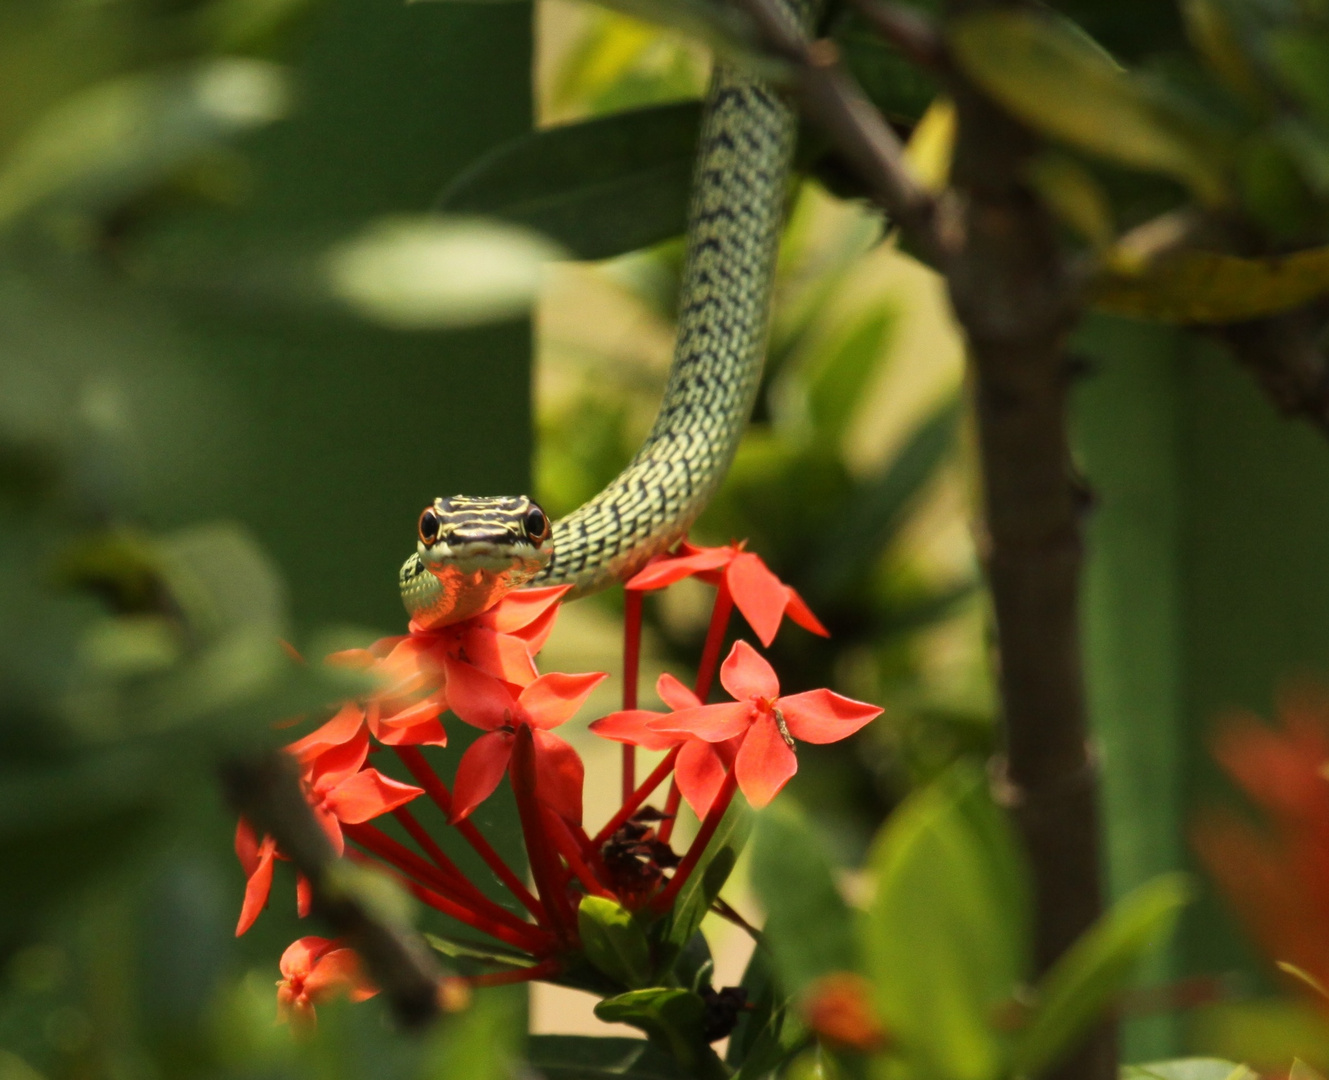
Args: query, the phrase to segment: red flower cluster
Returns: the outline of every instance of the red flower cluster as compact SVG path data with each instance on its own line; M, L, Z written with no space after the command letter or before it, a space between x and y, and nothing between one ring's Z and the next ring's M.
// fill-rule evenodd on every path
M363 699L345 702L326 723L286 748L299 764L305 796L336 850L383 867L421 901L534 958L533 966L474 979L479 984L557 975L563 957L578 946L576 907L583 894L613 897L630 906L665 911L697 861L737 789L756 807L767 804L797 770L795 740L824 744L851 735L882 711L823 689L783 696L775 672L753 647L740 639L720 668L720 680L733 701L705 703L730 612L736 606L765 645L771 643L785 615L817 634L827 633L801 599L740 544L703 550L683 544L679 553L659 558L630 581L624 695L634 705L642 594L694 575L717 586L716 602L697 683L691 690L668 674L657 685L669 713L625 708L590 725L597 734L629 745L668 751L664 763L640 786L633 785L631 750L625 751L623 807L594 839L581 830L584 767L575 750L552 730L573 717L605 674L539 674L534 659L550 634L565 588L518 591L472 619L437 630L421 630L329 656L328 662L366 670L376 677L377 690ZM351 950L320 938L302 938L282 956L282 1014L311 1018L316 1001L338 987L360 997L369 995ZM407 805L423 795L433 802L535 920L519 919L464 876ZM536 892L527 888L468 818L507 776L516 798ZM236 830L236 851L248 880L237 933L246 932L267 903L280 850L271 837L259 837L243 819ZM680 798L684 797L703 823L689 852L625 879L614 858L629 850L667 850L669 828ZM446 711L483 732L460 757L450 790L421 749L447 746L442 717ZM658 838L634 846L632 817L671 771L674 781ZM371 754L389 747L416 783L400 781L369 765ZM370 823L390 814L421 854ZM296 882L300 915L309 907L308 887Z
M1295 968L1321 989L1314 996L1321 1007L1329 1007L1324 991L1329 987L1329 697L1308 688L1286 699L1280 710L1281 728L1272 728L1251 715L1229 718L1215 743L1215 757L1251 801L1265 814L1268 823L1261 827L1230 811L1212 810L1198 821L1193 842L1207 867L1266 954L1285 968ZM1301 989L1307 989L1307 979L1297 979Z

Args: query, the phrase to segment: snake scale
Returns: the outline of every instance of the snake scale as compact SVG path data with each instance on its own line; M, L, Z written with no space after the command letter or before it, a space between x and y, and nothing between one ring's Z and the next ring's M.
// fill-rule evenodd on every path
M584 595L627 578L685 535L726 473L747 424L760 378L768 329L771 291L795 132L794 110L770 85L733 66L718 61L706 99L693 178L675 351L661 407L647 438L629 464L601 492L550 528L540 508L524 497L438 499L421 514L417 550L400 569L399 582L404 603L420 628L445 625L487 608L510 589L524 585L572 585L569 597ZM803 20L803 12L789 8L789 18Z

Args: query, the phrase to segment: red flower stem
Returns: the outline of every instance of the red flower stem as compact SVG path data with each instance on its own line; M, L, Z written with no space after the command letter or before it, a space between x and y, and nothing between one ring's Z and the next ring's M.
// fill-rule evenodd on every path
M681 792L675 779L671 784L663 811L664 819L661 823L658 835L661 842L668 843L672 834L681 803Z
M638 691L643 595L640 591L628 589L625 593L624 635L623 696L623 711L634 710L638 708ZM622 798L624 802L631 798L635 787L635 776L636 746L625 743L622 748Z
M553 811L545 808L543 813L546 833L554 842L555 846L573 874L588 894L611 899L615 898L613 892L602 885L581 855L578 843L567 823Z
M466 899L477 911L484 911L494 917L509 920L512 924L525 927L529 925L492 900L462 874L458 868L408 810L402 806L392 812L412 837L431 857L451 887L448 891L462 899Z
M524 951L538 955L548 950L549 941L517 933L506 925L497 922L475 912L458 901L450 899L420 884L401 871L387 871L419 900L426 905L502 942ZM371 865L376 865L373 860L362 854L348 849L348 855L358 861Z
M728 624L734 603L725 578L721 577L714 602L711 617L694 687L695 694L704 704L709 696Z
M400 807L392 811L393 815L445 876L460 890L471 890L477 895L482 895L478 889L468 881L459 868L443 851L410 811L405 807Z
M560 939L570 942L576 939L575 921L564 883L564 875L551 839L545 832L541 806L536 795L536 763L533 733L528 724L520 723L515 726L513 747L509 767L509 776L515 796L530 866L540 900L544 907L548 925Z
M652 909L661 914L669 910L682 886L695 868L726 812L737 788L736 769L731 769L725 779L697 834L666 888L651 902Z
M682 744L669 751L666 756L616 813L596 835L591 843L597 851L638 809L672 770Z
M471 822L463 820L452 824L514 896L541 923L544 918L544 910L538 900L485 839ZM434 771L417 747L399 746L394 748L412 776L447 817L451 816L452 801L448 789Z
M473 988L481 988L515 984L553 977L561 972L563 964L559 958L551 957L532 966L505 971L458 977L460 981Z
M548 932L523 922L476 890L477 898L473 899L457 890L441 873L414 853L375 827L367 824L343 825L343 831L348 838L422 885L430 886L432 891L449 898L453 902L463 905L480 917L503 923L513 932L524 936L529 940L522 948L532 949L532 943L547 945L552 939Z

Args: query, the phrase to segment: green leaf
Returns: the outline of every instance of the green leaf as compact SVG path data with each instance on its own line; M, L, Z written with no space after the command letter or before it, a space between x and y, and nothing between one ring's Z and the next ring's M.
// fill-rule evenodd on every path
M281 70L266 62L230 57L198 65L183 72L138 75L102 83L69 98L39 120L0 165L0 228L35 208L57 200L93 208L110 206L152 183L227 136L275 120L285 112L288 94Z
M1321 1070L1329 1069L1329 1026L1322 1009L1302 1001L1267 1000L1221 1005L1201 1010L1196 1015L1193 1029L1195 1042L1227 1058L1277 1064L1284 1068L1293 1052ZM1252 1080L1248 1075L1240 1080Z
M871 567L900 526L911 503L952 450L962 408L959 398L949 398L917 426L899 452L877 474L859 485L846 504L852 511L841 516L811 561L809 577L813 599L833 596L863 581Z
M1196 1057L1175 1059L1135 1065L1125 1065L1122 1069L1122 1080L1256 1080L1256 1074L1245 1065L1217 1058Z
M759 814L754 837L750 872L753 889L768 914L762 938L769 948L782 986L795 998L814 978L835 971L858 969L852 917L833 880L833 866L826 856L826 844L796 810L778 803Z
M1168 934L1181 908L1191 899L1191 891L1183 875L1165 875L1143 885L1117 903L1058 960L1039 984L1037 1005L1017 1044L1014 1057L1016 1071L1035 1075L1049 1066L1095 1022L1105 1008L1128 986L1138 960Z
M327 286L333 296L364 317L399 330L424 330L474 325L512 318L528 310L537 296L545 264L561 255L554 245L526 229L504 223L473 219L421 215L382 218L328 252L325 264Z
M874 309L866 313L814 367L808 378L808 407L813 423L822 438L838 439L846 429L855 411L863 402L867 384L876 371L895 321L892 312Z
M1321 1073L1299 1058L1294 1058L1291 1070L1288 1075L1288 1080L1325 1080Z
M1268 316L1299 307L1329 291L1329 247L1318 247L1269 258L1249 258L1207 251L1177 251L1140 266L1128 253L1117 253L1090 287L1090 302L1099 310L1135 317L1187 324L1224 324Z
M614 901L606 898L585 896L578 909L578 929L586 956L603 973L628 987L641 987L649 982L652 969L650 945L643 930L630 911Z
M625 1080L691 1080L688 1074L675 1060L647 1041L633 1038L554 1035L531 1036L527 1045L527 1059L532 1067L547 1080L611 1080L616 1077Z
M752 813L745 800L735 797L690 876L678 892L673 909L666 918L662 931L662 940L673 947L671 955L666 958L668 966L672 966L674 956L683 948L695 932L730 875L752 828Z
M962 764L907 800L888 821L876 841L870 863L876 878L876 891L864 928L866 972L875 984L877 1009L911 1067L922 1073L964 1080L991 1080L1005 1068L1006 1052L991 1019L1026 975L1029 952L1029 904L1022 865L1010 827L988 794L984 775L975 767Z
M687 102L631 111L538 131L496 148L458 176L440 196L437 208L445 212L493 216L543 232L582 259L601 259L639 249L680 234L685 230L691 176L701 114L699 103Z
M1029 10L984 11L962 17L950 24L949 41L954 58L968 76L1019 119L1050 136L1115 162L1167 175L1186 183L1201 201L1212 206L1229 201L1221 166L1221 144L1177 115L1146 84L1123 71L1099 46L1068 21Z
M532 966L533 962L528 956L495 948L488 945L481 946L427 932L422 935L433 949L452 960L473 961L486 964L522 968Z
M692 1066L700 1060L699 1050L706 1045L703 1036L705 1004L699 995L684 989L658 987L633 991L602 1001L595 1006L595 1015L603 1021L625 1023L638 1028L685 1066Z
M1268 34L1265 41L1267 52L1284 84L1291 92L1301 99L1321 123L1329 124L1329 66L1329 35L1293 29L1278 29Z

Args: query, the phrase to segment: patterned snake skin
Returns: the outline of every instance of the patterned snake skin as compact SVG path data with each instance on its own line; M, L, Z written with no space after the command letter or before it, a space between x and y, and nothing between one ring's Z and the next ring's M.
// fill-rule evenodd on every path
M694 175L675 352L661 408L648 436L630 463L603 491L552 527L552 555L531 586L573 584L569 599L629 578L654 555L668 549L685 535L728 470L745 428L760 379L769 322L770 297L795 132L794 110L768 84L718 62L706 102ZM422 591L433 584L413 556L402 569L403 598L414 615L432 602ZM802 19L805 14L790 7L789 17Z

